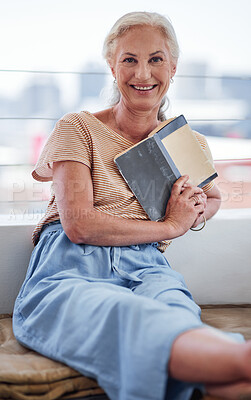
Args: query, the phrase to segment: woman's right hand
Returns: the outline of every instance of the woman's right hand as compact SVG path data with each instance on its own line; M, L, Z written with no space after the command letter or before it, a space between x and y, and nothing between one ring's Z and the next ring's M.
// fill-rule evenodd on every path
M201 197L203 190L196 186L193 186L187 183L189 178L186 174L180 178L174 183L169 201L168 200L165 217L163 222L168 224L173 230L173 237L177 237L182 235L188 231L192 227L198 216L204 212L205 208L205 204Z

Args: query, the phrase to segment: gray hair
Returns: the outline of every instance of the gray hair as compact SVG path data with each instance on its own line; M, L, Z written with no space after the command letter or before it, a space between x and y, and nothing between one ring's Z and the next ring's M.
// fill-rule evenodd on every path
M163 34L166 37L170 51L173 63L177 64L178 59L179 55L179 47L174 29L170 21L165 17L157 13L143 12L132 12L126 14L119 19L113 26L105 39L103 47L103 55L109 65L113 57L116 46L117 39L127 32L132 27L141 25L146 25L158 28ZM161 121L165 120L165 112L168 107L168 100L166 96L162 100L159 111L158 117ZM118 103L120 98L120 94L117 85L113 85L113 93L111 99L111 105L114 105Z

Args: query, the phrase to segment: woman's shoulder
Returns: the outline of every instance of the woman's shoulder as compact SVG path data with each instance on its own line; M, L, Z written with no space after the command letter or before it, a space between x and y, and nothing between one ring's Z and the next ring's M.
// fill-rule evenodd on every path
M82 111L78 112L71 112L67 113L60 118L57 122L55 127L56 131L58 129L61 131L65 129L73 129L77 132L79 132L83 134L89 134L94 130L98 130L101 128L99 120L95 117L95 115L88 111Z
M89 120L92 115L89 111L81 111L79 112L69 112L63 115L59 120L59 122L67 122L72 124L76 124L80 122L84 122Z
M111 116L111 109L106 109L99 111L92 114L92 115L100 121L105 124L108 124L110 120Z

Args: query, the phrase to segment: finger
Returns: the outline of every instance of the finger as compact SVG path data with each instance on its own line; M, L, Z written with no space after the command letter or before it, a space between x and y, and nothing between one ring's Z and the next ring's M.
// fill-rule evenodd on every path
M189 176L187 175L183 175L185 176L182 176L178 179L177 180L174 184L172 190L172 194L177 196L178 195L183 191L185 190L184 186L188 180L189 178Z
M194 186L189 186L191 187L184 188L183 192L187 197L189 199L193 196L199 195L203 192L201 188Z
M204 192L199 195L201 199L205 206L206 206L207 202L207 197L205 193Z
M194 207L197 212L198 212L198 216L204 213L205 209L203 204L196 204Z
M194 201L195 201L195 204L204 204L204 202L203 198L201 194L196 194L198 195L194 195L190 198Z
M205 221L205 217L203 212L202 212L198 214L198 216L194 222L193 226L191 227L197 227L197 226Z
M199 198L198 196L194 195L190 197L190 199L193 203L194 201L194 206L200 203Z
M186 188L186 187L190 187L193 186L189 183L188 182L184 183L183 187Z
M181 192L183 192L185 188L191 187L193 186L189 183L187 182L185 183L184 183L182 187Z

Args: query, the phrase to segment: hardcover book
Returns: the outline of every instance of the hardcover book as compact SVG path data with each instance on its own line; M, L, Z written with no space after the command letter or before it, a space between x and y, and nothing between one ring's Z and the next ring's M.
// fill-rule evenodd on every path
M116 156L114 160L121 174L145 211L151 220L157 221L162 219L165 215L166 208L174 182L182 175L189 175L189 183L197 186L202 187L218 176L212 163L198 141L195 134L188 124L184 116L181 115L170 122L166 121L162 123L145 139L141 141L122 153Z

